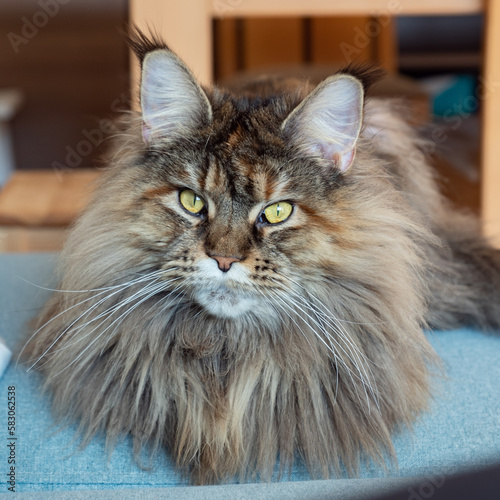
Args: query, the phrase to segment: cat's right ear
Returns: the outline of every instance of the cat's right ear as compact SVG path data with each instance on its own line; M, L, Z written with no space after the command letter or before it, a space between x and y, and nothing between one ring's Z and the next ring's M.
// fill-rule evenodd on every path
M201 125L209 124L212 117L212 110L207 96L193 75L176 54L166 48L162 48L146 53L142 63L141 88L140 95L143 123L143 138L146 143L152 142L155 138L174 139L187 136Z

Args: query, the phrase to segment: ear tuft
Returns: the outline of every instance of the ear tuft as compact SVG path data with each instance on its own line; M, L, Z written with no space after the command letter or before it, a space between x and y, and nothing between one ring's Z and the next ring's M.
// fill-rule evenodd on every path
M346 172L354 160L356 143L359 135L362 123L364 93L362 82L353 76L345 74L338 74L326 79L320 84L295 108L282 125L282 130L304 153L326 160L328 164L342 173Z
M142 68L140 97L143 121L143 140L148 143L158 138L165 139L174 139L187 136L197 128L207 124L211 120L212 110L207 96L192 73L176 54L170 50L157 34L149 38L136 27L128 37L130 45L141 61Z
M339 70L337 74L348 75L354 77L362 83L365 95L369 92L373 85L383 79L386 75L386 71L381 67L363 63L356 63L354 62Z
M138 59L142 68L142 65L147 53L163 49L170 50L166 43L157 32L155 32L150 29L150 34L148 36L136 26L132 26L125 36L126 41Z

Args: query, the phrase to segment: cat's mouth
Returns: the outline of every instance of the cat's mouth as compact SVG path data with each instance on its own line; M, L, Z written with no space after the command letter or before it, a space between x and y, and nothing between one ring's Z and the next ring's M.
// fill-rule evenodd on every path
M217 286L198 289L194 294L195 300L211 314L218 317L229 318L236 318L248 312L257 306L257 299L253 294L230 288L223 284Z

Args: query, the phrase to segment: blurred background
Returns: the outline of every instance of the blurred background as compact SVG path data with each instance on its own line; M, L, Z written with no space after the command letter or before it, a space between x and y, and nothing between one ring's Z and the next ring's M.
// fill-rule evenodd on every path
M66 227L85 203L85 196L78 202L72 192L79 181L72 182L74 172L82 171L82 182L88 182L113 132L108 121L136 103L134 65L123 37L123 29L135 16L127 0L0 0L0 185L5 186L0 192L0 249L59 249L61 241L55 230ZM228 87L260 73L295 75L319 80L352 61L379 64L387 70L388 78L374 89L377 95L403 97L414 111L415 125L420 126L431 119L441 131L443 140L435 141L431 154L439 171L443 190L454 202L476 212L480 210L480 127L481 99L476 98L481 84L482 53L484 30L483 14L412 16L389 16L391 0L387 11L351 16L238 16L238 8L245 0L215 0L210 29L210 68L202 77ZM21 225L36 229L55 229L42 243L19 236ZM56 195L63 200L62 207L48 207ZM148 19L150 27L162 27L161 19ZM179 27L188 34L197 28L187 23ZM48 203L36 197L52 195ZM169 43L168 33L160 30Z

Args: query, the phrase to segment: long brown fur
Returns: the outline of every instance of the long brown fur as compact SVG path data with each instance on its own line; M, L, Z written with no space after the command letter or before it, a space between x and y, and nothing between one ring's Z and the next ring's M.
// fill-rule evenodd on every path
M345 467L352 474L367 456L381 462L392 453L391 435L428 407L432 373L439 363L421 329L425 327L450 328L469 323L492 329L499 327L500 256L480 237L476 220L451 208L440 195L431 169L421 151L423 142L403 118L394 104L370 99L365 101L363 127L352 166L343 174L296 148L293 135L283 133L282 123L313 89L307 83L262 81L232 95L219 88L205 89L213 114L174 140L143 142L140 115L128 118L90 205L73 228L61 257L62 280L23 355L27 361L46 376L46 386L52 392L54 413L61 418L78 420L85 440L104 431L111 446L121 435L132 434L136 451L166 447L180 468L196 484L223 482L235 477L271 479L278 457L281 473L286 471L297 457L302 457L314 477L328 477ZM249 282L227 284L237 294L250 294L257 306L233 318L214 315L194 298L201 288L213 286L199 271L199 261L211 255L239 256ZM288 222L274 226L254 224L256 207L282 194L296 206ZM206 218L194 218L179 207L178 191L186 186L210 200ZM150 41L139 32L134 35L132 45L142 61L150 51L168 50L161 40ZM358 69L346 72L369 86L371 77Z

